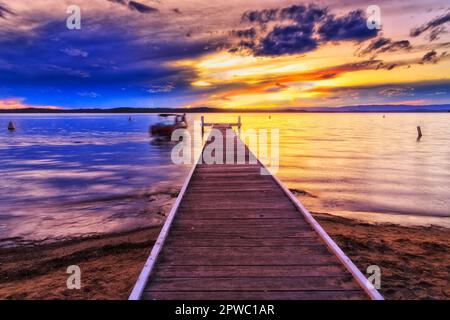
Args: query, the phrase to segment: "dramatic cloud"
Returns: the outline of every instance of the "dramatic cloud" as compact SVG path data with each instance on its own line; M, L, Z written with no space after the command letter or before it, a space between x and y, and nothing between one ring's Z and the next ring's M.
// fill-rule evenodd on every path
M249 11L244 13L241 20L244 23L257 24L260 28L252 28L233 31L234 35L241 39L236 47L231 49L231 53L243 49L250 50L255 56L272 56L290 54L300 54L315 50L321 44L332 41L355 41L360 42L377 36L378 30L370 30L367 26L365 13L360 10L352 11L342 16L337 16L329 13L327 8L323 8L316 5L296 5L279 9L269 9L257 11Z
M270 9L268 10L264 9L266 10L256 11L249 11L244 13L242 17L242 21L245 22L254 23L256 22L261 24L265 24L271 21L275 21L279 19L279 9Z
M438 60L437 52L434 50L428 52L423 56L422 61L424 63L436 63Z
M322 39L330 41L351 40L362 41L377 36L379 30L375 29L369 29L367 26L367 18L362 10L357 10L351 12L344 16L340 17L336 17L333 15L327 16L324 23L319 28L318 32Z
M159 11L158 9L151 7L141 3L135 1L117 0L107 0L110 2L116 3L127 7L131 10L146 14L150 13L154 13Z
M387 38L381 37L374 40L369 43L367 47L363 48L359 53L361 55L365 55L370 54L375 55L386 52L392 52L402 50L409 50L412 48L411 44L409 40L402 40L394 41Z
M316 49L318 43L312 36L312 29L308 27L295 25L289 26L277 26L262 40L261 45L255 52L258 55L265 55L269 56L272 55L295 54L307 52Z
M410 33L411 37L416 37L427 31L430 31L429 38L430 42L431 41L438 39L441 34L447 32L446 28L443 26L450 22L450 11L448 11L448 12L440 16L439 16L417 28L412 29Z
M390 88L384 89L379 92L380 94L389 97L394 97L413 96L414 94L414 88L410 87L398 87L396 88Z
M15 13L9 9L6 5L0 2L0 18L6 19L7 15L15 15Z
M128 7L133 10L137 11L141 13L151 13L158 12L158 9L142 4L138 2L132 1L131 0L128 4Z
M250 38L252 39L256 37L257 33L256 29L254 28L248 28L250 29L238 30L233 32L233 34L240 38Z

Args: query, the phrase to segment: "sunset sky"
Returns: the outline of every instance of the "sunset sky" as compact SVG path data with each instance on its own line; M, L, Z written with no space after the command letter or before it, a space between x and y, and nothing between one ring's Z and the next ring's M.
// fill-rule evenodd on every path
M173 107L272 108L361 105L366 104L450 104L450 5L448 1L394 1L380 0L368 2L350 0L313 2L270 0L188 0L184 1L166 0L42 0L36 1L14 0L0 0L0 109L30 107L74 108L147 107ZM81 9L81 30L69 30L66 26L68 5L78 5ZM367 6L377 4L381 10L381 30L367 29Z

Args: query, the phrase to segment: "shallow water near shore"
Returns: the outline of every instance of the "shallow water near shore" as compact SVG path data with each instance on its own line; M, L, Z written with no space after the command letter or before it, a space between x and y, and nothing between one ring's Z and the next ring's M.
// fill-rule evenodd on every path
M152 143L148 133L148 127L159 119L156 115L133 115L130 122L127 115L1 115L0 128L10 119L14 120L17 130L12 133L2 130L0 134L0 174L2 182L0 186L0 238L4 244L19 243L29 240L46 240L81 236L87 234L117 232L142 226L159 225L165 218L157 213L179 187L189 167L175 165L170 161L171 145Z
M170 156L172 145L151 143L147 127L157 121L157 116L145 114L133 115L130 122L127 115L94 114L64 115L17 115L0 115L0 140L0 238L6 243L78 236L86 234L114 232L144 226L161 224L165 218L158 214L159 208L168 204L186 177L189 167L172 164ZM376 222L391 222L403 224L432 224L450 227L450 114L377 114L330 114L294 113L290 114L242 114L243 129L280 129L280 168L276 175L290 188L299 191L298 195L309 211L322 212ZM207 121L236 121L238 114L206 114ZM13 120L18 128L12 134L6 130L9 120ZM420 141L416 141L416 126L421 126L424 135ZM188 115L189 121L198 120L201 115Z

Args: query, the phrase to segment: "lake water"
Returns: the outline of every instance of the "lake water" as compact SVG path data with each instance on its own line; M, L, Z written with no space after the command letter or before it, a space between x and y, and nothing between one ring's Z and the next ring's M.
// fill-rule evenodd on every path
M161 218L141 211L130 196L158 188L162 185L181 186L190 167L172 164L170 156L172 145L152 143L148 133L148 126L157 121L157 116L148 114L132 115L132 121L128 121L128 115L89 114L71 115L0 115L0 238L44 239L120 230L162 222ZM310 211L360 218L364 220L408 224L433 224L450 227L450 114L377 114L294 113L290 114L242 114L243 129L280 129L280 169L276 175L290 188L303 190L308 193L299 197ZM237 114L207 114L207 121L236 121ZM10 133L6 129L9 120L14 120L18 131ZM420 125L424 134L420 141L416 141L417 134L416 127ZM188 115L189 122L199 119L200 115ZM113 198L114 202L103 200Z

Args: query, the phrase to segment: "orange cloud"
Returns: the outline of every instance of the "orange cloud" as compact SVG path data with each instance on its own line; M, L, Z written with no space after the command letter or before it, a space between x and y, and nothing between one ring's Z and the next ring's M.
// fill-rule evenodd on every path
M58 109L62 109L60 107L54 106L49 106L31 105L27 104L24 102L25 98L9 98L7 99L0 99L0 109L7 110L19 109L34 108Z

